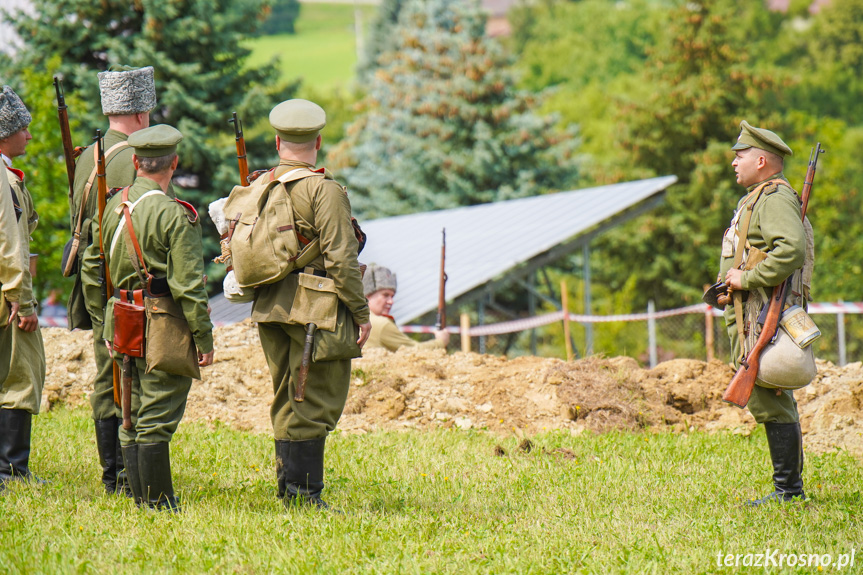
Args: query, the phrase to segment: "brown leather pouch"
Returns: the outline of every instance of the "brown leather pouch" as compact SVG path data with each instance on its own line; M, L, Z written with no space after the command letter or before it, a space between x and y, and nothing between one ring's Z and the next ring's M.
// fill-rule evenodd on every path
M113 311L114 321L114 327L113 348L115 352L133 357L144 357L144 340L146 329L146 312L143 302L143 290L117 290L120 301L115 302Z

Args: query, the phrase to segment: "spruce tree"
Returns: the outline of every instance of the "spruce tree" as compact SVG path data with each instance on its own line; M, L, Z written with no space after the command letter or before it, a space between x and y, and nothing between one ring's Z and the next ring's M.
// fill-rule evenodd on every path
M278 71L274 64L257 67L245 65L250 50L241 43L260 26L262 10L271 0L138 0L131 3L124 0L33 0L31 13L11 14L9 20L24 43L12 59L0 65L0 78L17 78L25 71L50 76L62 74L66 93L85 103L68 110L81 127L73 135L75 145L89 145L95 128L105 129L107 122L101 111L97 73L115 64L134 66L154 66L158 105L151 115L151 124L164 123L177 127L184 135L175 183L184 188L180 193L205 213L208 202L226 195L238 181L233 132L228 120L236 110L249 127L265 118L274 104L291 96L293 89L280 84ZM265 133L254 139L246 132L251 168L265 167L275 159L271 140ZM205 243L210 253L217 252L214 228L205 225ZM53 101L53 90L28 96ZM59 57L59 66L51 65L51 56Z
M366 218L490 202L528 196L572 185L577 177L574 130L561 131L555 127L556 117L537 115L538 97L517 90L503 47L485 35L486 18L477 1L439 0L407 0L400 10L398 24L392 29L393 47L378 55L378 69L370 82L359 119L349 127L347 136L328 156L330 164L348 182L354 208Z

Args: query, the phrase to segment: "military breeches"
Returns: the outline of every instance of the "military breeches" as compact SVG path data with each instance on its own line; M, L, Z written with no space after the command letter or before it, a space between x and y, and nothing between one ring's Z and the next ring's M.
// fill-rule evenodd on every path
M93 413L93 419L98 420L108 419L115 416L120 417L120 409L114 404L113 373L113 362L111 355L102 338L103 324L94 318L92 324L96 372L93 384L93 391L89 398Z
M300 326L277 323L259 323L258 327L262 346L273 381L274 399L271 409L271 416L275 440L306 440L324 437L335 428L345 406L350 383L351 360L324 361L311 363L305 389L305 400L297 403L294 399L297 378L302 359L305 330Z
M121 445L131 445L137 443L150 443L169 442L177 428L185 410L188 395L193 380L189 377L180 376L156 370L146 374L146 361L140 358L135 358L133 368L131 411L132 429L127 430L120 428ZM122 359L116 360L122 369Z
M0 408L25 410L32 414L38 414L41 404L41 399L46 373L45 355L41 329L31 332L25 332L13 324L0 329Z
M797 404L792 390L782 390L777 397L777 390L755 385L747 407L753 416L757 423L794 423L800 420L797 408ZM739 360L741 349L736 324L732 324L726 327L731 343L732 360L735 366L739 368Z

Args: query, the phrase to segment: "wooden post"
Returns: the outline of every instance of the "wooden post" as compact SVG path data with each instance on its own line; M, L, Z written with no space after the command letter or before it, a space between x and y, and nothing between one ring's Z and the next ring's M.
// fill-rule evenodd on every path
M567 361L571 361L574 355L571 343L570 334L569 307L568 309L568 293L565 280L561 280L561 287L562 309L564 313L563 320L565 345Z
M470 329L470 321L468 313L462 313L460 316L460 335L462 352L467 353L471 352Z
M714 334L715 333L714 326L713 307L708 305L705 312L705 334L706 354L706 358L708 362L712 361L715 357ZM704 288L705 293L711 286L705 283Z

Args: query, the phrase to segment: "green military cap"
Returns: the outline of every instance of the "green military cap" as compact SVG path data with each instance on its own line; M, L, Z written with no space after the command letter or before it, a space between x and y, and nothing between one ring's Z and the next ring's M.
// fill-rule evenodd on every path
M303 99L293 99L282 102L273 109L269 116L269 120L279 137L288 142L300 143L312 141L316 139L320 131L326 124L326 113L321 107L314 103Z
M141 157L159 157L171 155L176 153L177 145L182 141L183 137L182 133L174 127L168 125L160 124L137 131L130 135L128 139L128 144L134 148L135 155Z
M737 142L732 148L732 150L744 150L752 147L768 151L783 157L794 155L789 146L783 142L779 136L773 132L768 130L754 127L744 120L740 125L740 131Z

